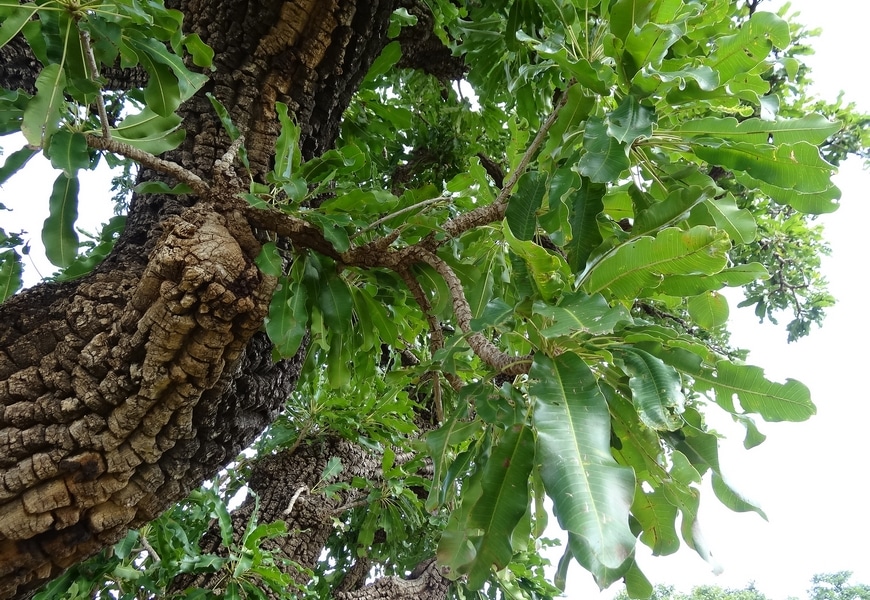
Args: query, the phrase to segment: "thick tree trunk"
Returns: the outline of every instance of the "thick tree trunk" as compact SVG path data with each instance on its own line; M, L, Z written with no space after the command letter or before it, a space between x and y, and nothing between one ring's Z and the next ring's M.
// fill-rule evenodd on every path
M252 262L260 248L256 232L237 210L215 198L140 196L133 199L127 228L112 255L91 276L73 283L39 285L0 305L0 598L23 597L70 566L117 540L127 529L148 522L235 457L272 419L298 377L298 360L272 364L269 343L259 332L275 280L260 273ZM395 2L351 0L179 0L167 2L185 13L185 29L196 32L217 51L208 89L226 106L245 136L255 177L268 171L278 127L273 113L276 100L289 105L301 127L303 153L310 157L329 147L337 134L341 114L362 77L385 43L384 33ZM183 106L187 139L170 157L207 180L228 143L204 93ZM17 57L14 85L28 87L27 57Z

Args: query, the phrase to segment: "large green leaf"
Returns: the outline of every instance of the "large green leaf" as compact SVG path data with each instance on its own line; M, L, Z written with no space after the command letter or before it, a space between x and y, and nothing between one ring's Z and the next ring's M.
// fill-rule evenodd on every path
M553 499L554 510L561 527L569 532L572 554L587 568L598 566L598 575L604 577L603 569L618 569L631 557L635 540L628 526L629 509L634 495L634 475L631 469L619 466L610 454L610 417L606 402L589 367L575 354L565 353L553 359L536 353L529 376L536 382L529 386L529 393L534 403L534 422L537 433L537 462L547 493Z
M50 64L41 71L36 80L35 85L37 92L30 100L25 108L21 125L21 130L30 145L42 148L45 139L58 130L64 98L63 93L67 82L60 64Z
M654 288L659 285L666 274L712 274L721 271L727 263L727 252L730 248L730 241L725 233L709 227L698 226L686 231L674 228L662 230L656 238L646 237L636 238L622 245L595 265L587 275L584 287L588 293L593 294L606 290L618 298L634 298L641 289Z
M529 480L535 456L534 436L531 428L521 425L513 425L501 436L494 446L490 457L483 468L481 483L483 493L470 510L467 525L470 531L482 533L470 536L476 550L474 562L468 568L468 586L472 589L481 589L493 567L498 571L507 566L514 553L511 542L511 534L529 507Z
M736 512L746 512L750 511L755 512L764 519L768 520L767 516L761 508L754 504L737 491L732 488L719 473L713 473L712 478L712 487L715 494L720 501L727 507Z
M709 291L688 299L687 304L687 308L692 319L702 328L711 329L720 327L727 322L729 314L729 306L726 298L722 295L714 291Z
M0 304L14 294L22 287L23 283L22 277L23 269L20 256L13 250L6 250L0 253Z
M448 490L442 484L445 475L452 462L454 447L479 433L483 425L480 420L468 421L463 421L460 414L455 414L439 428L426 434L424 439L434 466L433 481L426 504L426 509L430 511L437 509L444 501Z
M543 173L535 171L524 173L517 183L517 189L509 200L505 215L509 227L518 240L531 240L534 236L536 228L537 212L541 206L543 198L547 190L547 176Z
M692 219L689 223L712 225L724 230L735 243L746 244L755 240L757 229L755 218L750 211L738 207L733 196L729 193L719 198L707 200L692 210Z
M48 155L54 168L62 170L71 178L79 169L87 168L90 164L90 157L86 140L84 134L62 130L52 136L48 150Z
M77 177L69 177L63 173L56 178L49 201L49 217L44 221L42 233L42 241L44 245L47 258L55 265L61 267L68 267L75 259L79 245L79 239L74 227L77 217L79 182Z
M706 136L744 142L755 145L764 144L776 145L797 143L802 141L814 144L820 144L840 130L842 124L828 121L824 116L815 113L796 119L786 119L771 121L754 118L739 121L732 117L723 118L709 117L685 122L675 129L676 133L693 136Z
M181 118L173 114L167 117L162 117L147 107L141 112L127 117L111 131L113 138L151 154L158 155L175 148L182 142L185 136L184 130L180 129Z
M831 175L834 168L822 158L817 147L807 142L800 142L772 147L765 144L751 144L738 142L710 146L694 143L693 148L696 155L711 164L721 166L731 170L743 171L753 178L777 187L804 193L824 192L832 187Z
M14 174L23 168L31 158L37 154L38 150L25 146L7 156L3 165L0 169L0 186L4 183Z
M274 161L274 173L277 178L285 180L292 178L295 174L301 162L301 151L299 144L300 129L289 116L287 105L279 102L276 107L281 127L276 146L276 151Z
M652 126L655 122L655 109L641 105L634 96L628 94L613 112L608 114L608 124L606 132L611 137L621 143L631 144L639 138L652 136Z
M680 428L683 423L679 416L683 409L685 398L682 391L682 382L680 376L673 367L667 365L658 358L640 349L625 346L621 348L614 354L622 364L622 368L629 376L629 385L632 393L631 397L642 422L647 426L657 430L674 431Z
M762 264L754 262L729 268L711 275L674 275L666 278L656 290L666 295L681 297L696 296L705 292L718 290L726 286L736 287L745 285L753 281L769 279L770 275Z
M593 335L605 335L611 333L622 323L629 323L633 320L627 310L620 305L610 307L602 295L589 296L581 291L563 296L557 306L551 306L539 301L535 303L533 307L534 313L540 315L546 319L544 329L539 333L547 338L553 338L580 333L589 333Z
M265 325L266 331L275 347L275 352L282 357L292 357L299 348L308 330L309 314L307 307L308 292L306 286L302 285L297 280L282 276L279 280L279 287L272 297Z
M678 508L669 501L661 488L651 492L637 491L632 506L632 515L638 520L642 527L640 538L642 542L652 549L654 555L670 555L677 551L681 545L675 526Z
M783 49L790 43L789 24L771 12L757 11L735 34L718 38L716 42L716 49L707 61L708 66L719 72L722 83L726 83L736 76L743 74L756 74L767 70L767 60L773 46Z
M801 212L808 214L825 214L835 212L839 207L839 200L841 196L841 191L836 185L832 185L828 188L820 192L803 193L797 190L778 187L752 178L745 174L737 173L736 177L738 181L749 187L756 187L776 202L782 204L788 205Z
M597 223L597 216L603 211L604 207L602 199L607 189L605 185L597 183L592 183L588 178L583 178L579 189L569 195L567 199L570 211L569 220L572 237L566 247L568 264L573 272L580 272L584 268L591 253L602 241L602 236Z
M784 384L770 381L764 377L763 369L755 366L735 364L727 360L721 360L716 365L715 371L705 370L692 374L696 382L704 384L715 389L717 401L731 411L731 398L736 394L744 411L760 414L766 421L803 421L815 414L816 410L811 400L809 389L799 381L788 378Z
M627 155L627 147L608 133L608 125L599 117L591 116L587 121L584 136L583 146L585 151L580 159L578 167L579 172L593 182L600 183L615 181L630 165Z
M686 188L679 188L672 191L664 201L654 203L647 208L638 212L635 218L632 229L632 236L648 235L659 229L673 225L682 218L696 205L708 198L713 192L713 188L702 188L698 186L693 186Z
M0 49L11 41L23 28L27 23L40 8L40 4L33 2L22 3L9 1L1 3L2 11L0 14L3 18L0 24Z
M537 244L530 241L518 240L513 234L505 221L503 225L503 232L510 249L523 259L528 266L533 280L542 297L546 300L550 300L568 286L571 279L569 267L560 254L552 253Z

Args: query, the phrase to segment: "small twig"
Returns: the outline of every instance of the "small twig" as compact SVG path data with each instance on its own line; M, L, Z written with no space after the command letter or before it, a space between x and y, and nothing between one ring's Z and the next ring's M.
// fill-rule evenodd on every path
M174 177L180 182L188 185L198 196L207 196L210 192L210 186L197 175L174 162L167 161L115 139L91 135L87 135L86 139L89 146L99 150L106 150L133 160L144 166Z
M330 514L334 516L337 516L351 509L358 507L365 506L369 505L371 502L367 497L360 500L348 503L340 506L332 510Z
M555 122L561 109L567 101L568 94L564 92L526 150L517 166L503 186L495 201L490 204L460 215L444 223L443 229L447 234L445 241L473 228L502 219L506 210L508 200L518 180L526 171L532 159L544 141L549 130Z
M160 562L161 558L155 550L150 544L144 536L140 536L140 540L143 547L155 562Z
M398 273L409 289L426 317L430 332L430 351L433 356L440 349L444 346L443 331L437 319L432 312L432 307L421 286L408 267L404 265L399 268ZM440 382L437 373L433 373L434 379L433 396L436 418L439 424L443 423L444 415L441 395Z
M98 83L99 75L99 71L94 54L89 33L86 29L79 28L79 36L85 51L86 62L90 78L94 83ZM102 93L98 91L97 96L97 108L102 128L102 134L105 139L111 139L110 125L103 100Z
M303 485L299 488L295 492L290 501L287 508L283 511L283 515L290 515L296 502L302 493L308 492L308 487Z
M244 143L244 135L242 134L233 141L223 156L215 161L213 168L215 175L219 174L225 177L228 181L234 179L235 175L232 166L236 156Z
M367 232L388 221L403 214L407 213L419 208L423 208L429 205L448 199L446 196L440 196L422 201L389 214L373 222L351 236L351 240L362 234Z
M303 428L299 433L296 439L292 445L287 452L288 455L292 455L299 447L306 437L311 427L311 422L309 421Z
M494 344L481 333L472 331L470 323L472 316L471 309L463 290L461 282L451 267L443 260L433 253L420 247L415 247L414 256L429 265L437 271L445 281L450 292L457 323L462 331L467 335L467 340L473 351L485 362L500 372L512 375L524 374L528 372L531 362L531 356L518 357L507 354L498 349Z

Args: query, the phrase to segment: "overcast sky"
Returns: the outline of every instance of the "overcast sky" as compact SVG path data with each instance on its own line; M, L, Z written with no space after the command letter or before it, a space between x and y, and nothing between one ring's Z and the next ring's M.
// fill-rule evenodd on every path
M672 557L647 557L640 545L640 565L653 582L674 584L682 590L708 583L740 588L750 581L775 600L804 595L813 573L846 570L855 571L855 580L870 583L870 520L866 515L868 500L867 446L870 423L870 393L862 378L869 354L863 344L870 340L866 301L870 289L866 232L861 230L870 220L870 208L866 190L870 190L870 175L854 162L845 164L835 180L843 192L841 209L823 220L834 254L824 262L824 272L839 303L829 311L824 328L796 344L786 345L784 329L758 325L751 309L732 309L733 343L752 350L749 362L764 367L772 379L798 378L811 388L819 414L805 424L761 424L769 439L753 451L743 451L738 430L728 444L734 451L723 451L722 461L736 487L757 500L769 516L769 524L753 513L737 514L720 508L709 489L702 502L702 524L708 541L725 572L715 577L707 564L687 549ZM825 31L814 44L816 55L810 58L816 94L833 100L841 89L866 112L870 112L870 87L867 82L867 25L870 21L870 4L854 0L795 0L791 5L802 13L801 21ZM14 177L0 192L0 201L18 210L2 214L2 228L39 232L52 182L52 177ZM84 174L80 199L104 208L86 213L79 225L93 230L110 216L104 174ZM597 594L589 576L575 568L568 580L574 597ZM33 257L45 275L52 272L35 246ZM16 150L6 137L2 142L7 153ZM31 267L28 278L31 284L39 277ZM782 2L770 2L760 8L774 9Z

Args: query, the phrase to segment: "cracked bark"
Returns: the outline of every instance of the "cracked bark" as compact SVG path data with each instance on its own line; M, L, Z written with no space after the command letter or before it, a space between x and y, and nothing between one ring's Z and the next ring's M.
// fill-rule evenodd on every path
M92 275L71 284L43 284L22 293L0 306L0 598L25 597L73 564L112 544L129 528L148 522L232 459L266 427L294 385L301 361L271 362L269 343L259 331L274 281L258 272L252 261L260 249L256 229L217 194L212 198L145 195L133 199L126 229L111 256ZM208 89L220 99L246 134L254 176L268 172L278 127L274 114L275 101L286 102L302 126L302 152L309 158L329 147L337 134L341 112L383 44L393 1L321 0L171 0L167 4L184 12L186 30L197 33L217 51ZM182 146L166 156L206 179L229 144L203 92L186 103L181 112L188 135ZM32 89L34 63L17 46L0 54L4 62L18 50L13 67L1 69L0 85ZM138 85L137 73L118 73L115 86ZM158 177L144 170L143 179Z

